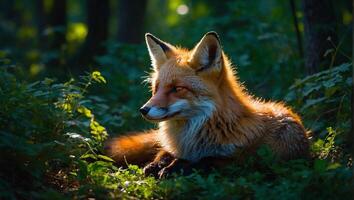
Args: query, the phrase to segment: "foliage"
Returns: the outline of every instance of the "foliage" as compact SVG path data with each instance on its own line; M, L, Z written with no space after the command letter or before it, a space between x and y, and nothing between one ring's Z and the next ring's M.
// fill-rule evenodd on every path
M156 35L167 41L184 47L191 48L199 41L202 35L211 30L220 33L221 43L225 52L231 59L236 67L241 80L251 92L266 98L281 98L284 92L292 83L301 69L301 63L296 48L296 42L293 27L289 23L291 16L287 10L288 6L288 2L273 0L266 1L257 0L255 1L225 1L216 3L197 1L191 7L191 17L180 16L179 23L175 25L171 25L172 32L156 30ZM154 26L150 29L155 30L156 23L165 23L160 20L155 20ZM210 8L208 4L219 6L219 10ZM162 13L156 13L158 19ZM213 11L218 13L211 14Z
M191 175L187 177L176 176L175 178L161 182L162 186L168 190L169 198L174 199L263 199L266 197L268 199L325 199L349 198L352 193L351 189L353 185L351 183L352 171L349 169L338 164L332 164L324 160L316 159L313 164L303 160L295 160L287 162L276 163L271 159L267 159L262 152L263 148L258 151L259 159L250 158L246 163L241 166L236 164L221 171L216 171L208 175L204 175L197 173Z
M151 177L143 177L142 170L135 166L130 166L126 169L116 167L110 158L101 154L102 143L107 136L107 131L96 119L96 115L90 108L91 100L86 98L88 87L95 83L106 83L106 79L97 71L82 77L80 81L72 79L64 83L58 83L54 80L49 78L29 84L16 80L11 68L3 68L1 75L1 106L0 119L2 124L0 138L1 158L1 182L0 187L2 198L10 199L25 198L86 198L111 199L120 198L157 199L161 198L176 199L212 199L249 198L262 199L265 195L270 199L306 199L319 198L324 199L341 197L349 198L352 191L351 179L353 175L351 169L347 166L349 162L347 157L333 158L338 149L336 138L338 134L334 129L328 128L328 134L324 140L319 140L313 144L312 149L315 158L313 162L302 160L296 160L288 162L275 162L268 148L261 148L256 157L251 157L241 165L236 163L224 169L214 171L208 174L197 172L185 177L177 175L170 179L158 181ZM337 86L338 82L333 85Z
M104 55L96 58L102 73L106 78L109 83L109 87L100 88L93 91L104 95L104 98L95 95L92 100L98 100L94 107L96 107L95 112L102 116L101 120L105 123L109 130L115 131L119 130L119 133L129 131L135 131L142 129L150 128L152 126L141 118L138 110L148 98L149 94L146 85L142 84L148 73L151 70L149 64L148 54L144 45L132 45L118 44L112 42L107 45L108 52Z
M299 109L306 122L312 122L307 124L308 128L315 132L322 132L322 137L325 133L325 127L331 126L336 128L340 132L346 133L349 132L350 126L350 121L351 113L349 108L351 103L350 100L352 81L351 73L352 63L344 63L340 65L306 77L300 80L296 80L294 84L290 88L291 90L286 97L286 99Z
M15 199L19 197L27 198L38 195L41 192L47 193L48 192L53 193L53 188L45 188L48 183L56 184L54 176L58 176L63 171L74 168L80 156L83 158L89 157L95 160L106 160L113 161L109 158L97 153L102 146L102 142L106 139L107 135L105 128L96 121L94 116L89 109L85 106L86 100L83 99L87 87L95 81L100 83L105 79L96 72L83 78L86 82L76 82L73 79L65 83L57 83L52 79L47 78L43 81L39 81L29 84L23 83L15 78L13 74L8 72L13 69L3 67L1 70L0 87L0 101L2 106L0 112L1 132L0 136L1 160L1 193L2 197L10 199ZM25 191L38 191L32 194ZM66 183L59 183L58 187L60 186ZM68 180L57 180L61 182Z
M351 43L346 34L350 28L352 15L344 2L337 2L338 35L341 40L339 45L333 43L334 49L329 49L324 56L333 56L331 65L328 70L304 77L303 61L299 53L288 2L279 0L231 1L171 0L167 1L151 0L147 9L146 30L168 42L185 47L192 48L205 32L212 30L219 32L224 50L235 64L240 79L252 93L262 98L285 99L303 119L305 125L312 133L311 160L295 160L287 162L275 162L268 148L261 148L255 157L250 157L243 163L237 163L206 174L197 171L189 176L176 175L169 179L157 180L152 177L144 177L140 168L131 165L125 169L114 165L112 159L104 155L102 147L107 138L127 132L147 129L153 126L142 119L137 111L150 95L148 88L142 83L150 71L148 53L144 44L129 44L117 43L112 36L104 45L107 51L95 57L95 61L84 67L71 63L91 32L85 19L84 1L68 1L67 28L60 26L45 27L41 30L41 15L37 10L37 2L16 0L0 4L0 102L0 199L219 199L350 199L353 194L353 168L347 139L350 127L350 91L353 81L350 76L352 64L348 59L340 59L340 55L351 55ZM50 43L55 41L55 35L66 33L66 41L53 48ZM181 4L189 7L189 13L182 15L175 11ZM44 1L44 15L51 9L54 1ZM303 34L302 13L298 8L299 28ZM111 22L110 33L115 31L115 16L111 15ZM109 2L116 7L116 1ZM86 71L93 71L80 77Z

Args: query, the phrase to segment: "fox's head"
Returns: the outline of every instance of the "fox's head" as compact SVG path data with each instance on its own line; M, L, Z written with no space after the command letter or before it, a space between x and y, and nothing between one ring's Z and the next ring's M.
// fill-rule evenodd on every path
M227 96L220 93L226 93L229 86L224 84L226 79L234 79L231 67L226 67L228 61L222 50L219 37L215 32L207 32L192 50L185 49L176 47L157 38L148 32L145 36L147 46L152 63L153 71L151 75L151 82L152 96L145 105L140 108L140 111L145 118L152 121L161 121L173 119L187 119L201 115L211 115L217 105L221 105Z

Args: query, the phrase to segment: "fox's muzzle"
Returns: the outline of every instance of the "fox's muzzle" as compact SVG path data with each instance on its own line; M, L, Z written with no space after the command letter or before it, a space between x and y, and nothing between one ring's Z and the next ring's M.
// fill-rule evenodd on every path
M139 111L140 111L144 118L145 118L149 120L160 120L168 117L169 115L168 109L167 108L163 108L154 106L150 107L148 106L145 106L141 107Z
M139 110L142 115L146 115L150 110L151 108L147 106L144 106L139 109Z
M180 100L166 107L150 106L152 105L148 103L141 107L139 110L145 119L155 121L160 121L169 119L181 113L182 110L189 107L188 102L184 100Z

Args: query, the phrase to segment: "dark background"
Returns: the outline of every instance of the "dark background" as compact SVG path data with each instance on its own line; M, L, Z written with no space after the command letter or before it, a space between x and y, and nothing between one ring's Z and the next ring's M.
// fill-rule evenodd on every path
M351 123L352 55L352 2L348 0L270 0L235 1L193 0L26 0L1 0L0 6L0 147L2 160L0 164L3 168L0 172L0 197L26 199L51 197L61 194L69 195L69 198L84 198L92 196L105 199L114 197L139 198L211 197L220 193L210 190L211 187L224 192L222 198L229 199L231 194L244 198L259 198L269 193L270 197L299 198L311 194L337 198L336 193L347 194L347 187L340 187L352 176L347 170L353 165L349 154L352 147ZM92 161L102 161L102 157L87 152L100 152L107 133L111 136L155 127L141 118L138 109L150 97L149 86L143 83L150 71L150 62L143 35L148 32L171 44L191 48L198 42L205 33L212 30L218 32L224 51L232 60L241 81L252 94L265 100L284 101L302 116L306 128L312 132L312 151L314 163L296 164L277 166L266 164L270 169L253 165L233 171L226 175L211 175L216 179L202 178L181 179L159 183L131 175L112 176L113 166ZM83 147L87 143L73 144L67 138L68 133L71 137L92 139L91 148ZM99 71L108 83L102 84L93 84L92 71ZM131 188L125 181L145 180L143 185L138 184ZM111 181L126 190L112 189ZM232 182L224 177L234 177ZM100 123L93 127L93 121ZM86 115L85 120L80 114ZM43 188L51 186L49 190Z
M25 1L15 0L13 1L2 1L0 5L0 26L1 52L23 69L24 79L34 80L45 77L55 77L62 81L67 77L82 75L87 71L100 70L110 83L106 88L100 90L110 103L123 103L111 107L116 108L132 103L135 111L148 97L147 89L142 87L140 82L150 69L149 59L144 43L144 33L149 32L166 41L176 45L192 48L207 31L213 30L219 33L224 50L231 58L238 71L241 80L251 92L260 97L282 100L295 80L348 61L351 54L351 1L310 0L302 1L289 0L245 1L210 1L194 0L186 1L140 0L122 0L118 1L98 0L77 1L55 0L34 0ZM334 52L337 47L340 51Z

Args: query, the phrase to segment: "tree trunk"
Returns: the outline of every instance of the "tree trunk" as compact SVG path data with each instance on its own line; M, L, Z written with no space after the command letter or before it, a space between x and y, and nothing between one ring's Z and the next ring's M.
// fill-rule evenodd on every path
M52 7L48 16L48 22L47 26L53 29L53 36L50 36L49 48L52 49L56 50L60 50L62 45L65 44L66 40L66 32L67 22L66 18L67 12L67 4L66 0L54 0L53 3Z
M296 9L295 0L290 0L290 6L293 19L294 26L296 34L298 49L300 58L303 58L303 52L302 37L300 32L299 27L298 19L296 15Z
M72 70L75 74L76 72L80 73L84 70L88 70L88 66L89 68L94 62L94 57L105 53L105 47L104 43L107 39L109 30L108 25L110 13L109 10L109 0L88 0L86 3L87 21L88 33L85 42L81 48L78 54L70 64L74 67Z
M118 8L119 13L118 24L118 31L117 38L119 42L126 43L130 43L134 44L142 42L144 38L143 36L144 32L144 20L146 9L147 4L147 0L121 0L119 4L119 10Z
M15 8L15 1L1 1L0 4L0 19L2 18L10 21L16 23L14 24L19 25L21 17L18 15L21 14L17 12Z
M351 135L350 139L351 141L349 142L351 146L352 158L353 160L354 158L354 81L354 64L352 63L352 87L351 104L351 114L352 112L351 121ZM352 49L354 46L354 20L352 20ZM352 12L354 15L354 0L352 3ZM354 50L352 50L352 61L354 60ZM354 184L354 177L353 175L352 181ZM354 172L354 167L353 169L353 174Z
M67 22L66 18L67 14L67 4L66 0L54 0L48 13L44 13L44 0L38 0L35 5L36 9L36 14L35 12L36 20L36 24L39 36L39 44L40 48L47 53L49 52L54 56L49 59L45 64L51 69L50 71L54 74L62 71L62 66L65 66L66 61L62 55L63 47L66 42L66 36ZM46 30L49 30L46 34Z
M321 70L330 67L330 57L324 57L325 52L329 49L333 48L333 46L329 40L330 39L336 45L337 38L335 32L336 26L336 22L333 7L331 0L303 0L304 21L305 39L305 65L307 74L312 74L317 72Z
M88 0L87 3L87 17L88 33L86 41L86 44L90 51L92 56L95 55L99 55L105 52L105 49L103 43L107 40L108 36L108 29L109 15L110 17L109 10L110 12L109 5L109 1L107 0Z
M37 29L37 35L39 43L39 45L41 48L45 48L45 44L46 44L45 40L44 33L46 26L47 22L46 21L46 16L44 10L44 0L38 0L36 1L35 2L35 22Z

